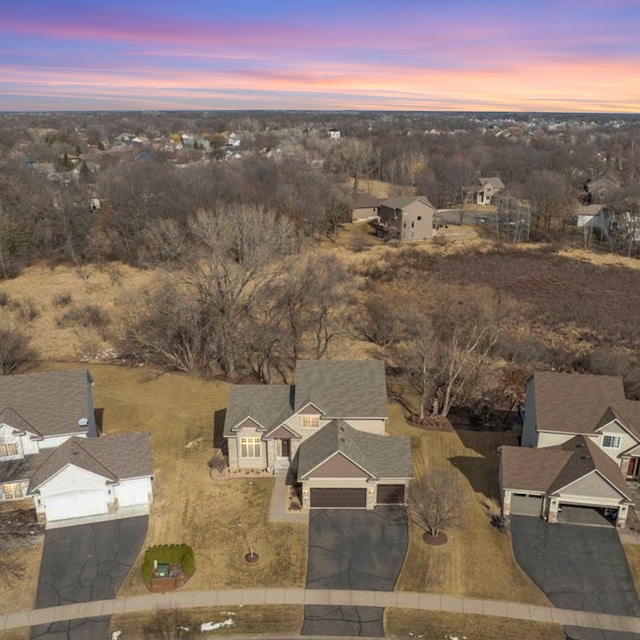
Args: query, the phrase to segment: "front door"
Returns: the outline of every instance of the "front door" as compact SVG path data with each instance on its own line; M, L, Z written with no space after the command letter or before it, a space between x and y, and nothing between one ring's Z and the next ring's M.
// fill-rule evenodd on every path
M627 470L627 478L635 478L638 476L638 472L640 467L640 458L630 458Z
M290 439L279 439L280 446L280 450L279 454L280 456L288 459L290 458Z

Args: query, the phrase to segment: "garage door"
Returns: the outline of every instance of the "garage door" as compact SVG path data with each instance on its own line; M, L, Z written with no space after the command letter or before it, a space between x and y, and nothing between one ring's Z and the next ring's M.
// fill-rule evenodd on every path
M377 504L404 504L405 492L405 485L378 485L377 490Z
M510 511L511 515L526 515L540 517L542 513L542 497L517 494L513 494L511 498L511 504Z
M329 488L317 488L311 489L310 498L310 504L311 508L366 508L366 489L351 489Z
M51 521L95 515L104 514L108 512L107 498L106 492L101 490L99 491L94 490L90 491L85 491L61 494L53 496L47 497L45 505L45 509L47 520Z

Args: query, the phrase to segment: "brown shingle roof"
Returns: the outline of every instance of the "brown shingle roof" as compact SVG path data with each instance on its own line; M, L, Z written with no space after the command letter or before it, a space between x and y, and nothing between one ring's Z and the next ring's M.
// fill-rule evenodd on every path
M153 474L149 433L139 432L92 438L71 438L50 453L30 478L30 492L38 488L52 476L69 464L74 465L101 476L111 481L148 476Z
M536 372L533 376L536 418L538 431L552 431L582 434L592 433L608 408L612 406L622 406L626 402L624 394L622 378L618 377L549 372Z
M566 486L592 472L597 471L623 495L629 499L628 489L618 465L588 437L579 435L557 446L540 448L530 448L507 446L501 447L501 484L504 489L552 494L560 491Z
M49 436L67 434L83 434L87 432L87 427L79 427L79 421L86 418L91 426L95 425L91 395L91 378L87 370L73 370L14 375L0 376L0 411L10 409L17 413L22 420L18 428L32 427L28 430L38 436Z

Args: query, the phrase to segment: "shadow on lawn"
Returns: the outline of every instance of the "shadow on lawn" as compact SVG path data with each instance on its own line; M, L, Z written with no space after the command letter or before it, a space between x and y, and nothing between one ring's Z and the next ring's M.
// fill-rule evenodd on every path
M214 412L213 425L213 447L216 449L221 449L225 453L224 449L226 448L226 440L223 434L224 425L227 409L221 409Z

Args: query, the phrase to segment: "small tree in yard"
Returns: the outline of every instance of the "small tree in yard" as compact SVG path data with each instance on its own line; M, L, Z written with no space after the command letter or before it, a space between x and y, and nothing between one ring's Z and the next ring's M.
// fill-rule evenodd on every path
M407 501L409 514L412 520L432 537L437 537L447 528L462 525L463 506L466 501L466 496L457 476L453 470L443 468L429 470L412 482L409 488Z

